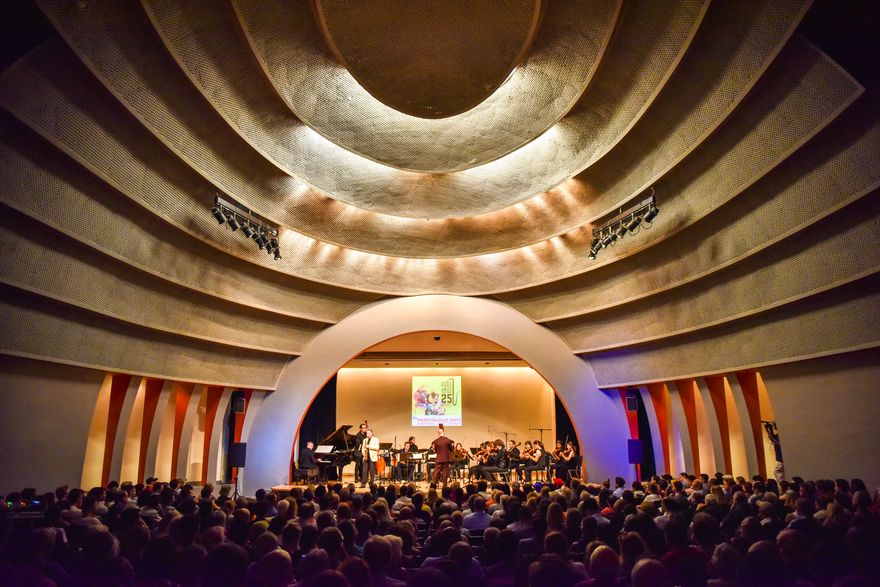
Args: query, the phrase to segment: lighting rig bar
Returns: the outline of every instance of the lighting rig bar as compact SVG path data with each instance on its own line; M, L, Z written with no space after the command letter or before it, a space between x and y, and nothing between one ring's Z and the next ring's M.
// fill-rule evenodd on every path
M255 241L260 250L265 250L269 255L273 255L275 260L281 260L281 256L278 235L278 228L270 225L246 208L225 199L215 194L215 202L211 213L220 225L226 224L229 229L234 232L240 228L244 236Z
M604 223L601 227L593 229L592 233L593 237L589 255L589 259L596 259L598 253L603 249L615 244L617 240L629 233L636 234L642 228L649 229L660 210L657 206L653 187L650 188L651 195L629 209L620 213Z

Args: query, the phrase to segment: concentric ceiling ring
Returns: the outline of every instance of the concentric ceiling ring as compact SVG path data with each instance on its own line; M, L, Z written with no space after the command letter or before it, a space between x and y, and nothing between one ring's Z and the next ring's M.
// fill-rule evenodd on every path
M566 114L587 86L598 65L612 33L620 7L620 0L580 0L549 5L528 57L497 90L472 109L455 116L433 120L418 118L398 112L375 99L356 79L335 60L325 44L308 3L279 0L242 0L233 2L249 42L276 89L296 116L331 142L384 165L420 173L436 173L463 170L491 161L532 141Z

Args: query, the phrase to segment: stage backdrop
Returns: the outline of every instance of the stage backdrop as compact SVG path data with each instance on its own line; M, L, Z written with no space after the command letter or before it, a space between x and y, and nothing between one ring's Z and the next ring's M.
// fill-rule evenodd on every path
M529 431L529 427L551 428L543 434L545 444L555 441L554 390L530 367L514 367L362 368L342 368L338 374L336 415L338 424L353 424L353 431L366 418L381 442L393 442L396 434L399 447L412 434L419 447L425 449L436 436L437 426L413 427L413 377L460 377L461 426L446 425L447 435L469 448L486 439L504 438L503 431L515 434L509 437L517 442L540 437L539 431Z

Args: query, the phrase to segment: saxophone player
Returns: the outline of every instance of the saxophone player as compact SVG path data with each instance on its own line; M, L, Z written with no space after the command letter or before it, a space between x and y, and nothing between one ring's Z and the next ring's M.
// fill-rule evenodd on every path
M367 481L372 485L375 480L378 458L379 460L379 438L374 436L371 428L367 428L365 437L362 444L360 452L363 456L363 461L360 486L362 489Z

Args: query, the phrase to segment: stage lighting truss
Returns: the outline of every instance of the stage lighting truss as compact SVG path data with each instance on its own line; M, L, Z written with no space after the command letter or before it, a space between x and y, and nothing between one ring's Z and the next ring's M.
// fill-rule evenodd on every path
M615 244L617 240L623 237L628 233L634 235L643 228L648 229L659 212L657 205L653 187L651 187L649 197L644 199L626 211L621 210L618 214L599 227L592 230L593 237L589 255L589 259L596 259L599 251Z
M281 259L278 228L265 221L246 208L215 195L215 202L211 213L220 225L224 224L233 232L240 230L245 237L254 241L260 250L265 250L268 255L273 256L276 261Z

